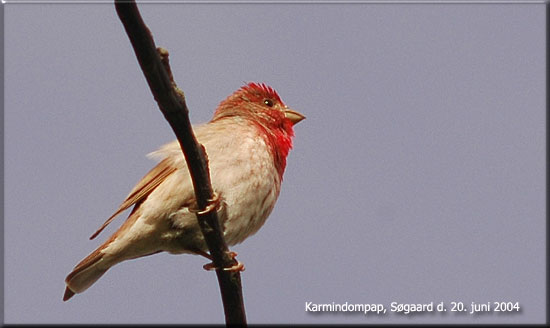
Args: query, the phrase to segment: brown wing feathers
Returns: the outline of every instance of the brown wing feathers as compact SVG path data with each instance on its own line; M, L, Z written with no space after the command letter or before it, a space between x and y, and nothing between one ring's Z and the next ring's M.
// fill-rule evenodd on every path
M119 232L129 228L140 216L140 205L155 188L159 185L171 174L177 170L170 159L164 159L152 169L140 180L114 214L106 220L103 224L89 239L95 238L107 225L113 221L116 216L133 205L136 205L127 219L119 229ZM66 278L67 287L63 299L65 301L71 298L76 293L69 286L77 289L88 288L82 285L87 283L91 284L101 277L107 268L101 269L93 266L105 256L101 251L118 237L118 233L114 233L111 237L88 256L80 262Z
M168 176L176 170L176 167L172 165L171 161L168 158L163 160L152 169L140 180L114 214L106 220L103 224L89 239L93 239L102 231L106 228L106 226L112 222L116 216L131 206L145 198L153 190Z

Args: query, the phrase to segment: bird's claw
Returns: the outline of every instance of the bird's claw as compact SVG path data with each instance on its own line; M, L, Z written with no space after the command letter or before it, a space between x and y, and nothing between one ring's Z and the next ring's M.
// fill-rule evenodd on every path
M212 198L208 200L208 206L207 204L204 210L199 210L191 208L189 208L189 211L198 215L202 215L210 212L213 210L217 210L218 206L219 208L220 200L219 196L215 191Z
M238 261L235 259L238 253L231 251L227 253L231 258L236 260L238 263L230 267L224 268L223 269L224 271L237 272L241 272L245 271L245 267L243 263ZM204 265L203 268L208 271L217 270L218 268L212 262Z

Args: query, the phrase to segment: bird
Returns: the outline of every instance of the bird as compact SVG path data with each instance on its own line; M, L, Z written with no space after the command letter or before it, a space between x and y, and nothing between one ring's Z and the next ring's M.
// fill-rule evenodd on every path
M272 211L279 195L287 158L292 145L295 124L305 119L304 115L288 107L273 88L263 83L250 82L244 85L220 102L210 121L193 127L197 141L203 145L207 155L213 190L218 199L217 212L226 242L230 246L240 243L260 229ZM197 204L189 171L178 141L176 140L147 155L160 161L138 182L115 212L89 239L94 238L121 213L133 206L130 214L120 227L102 244L76 265L65 279L66 286L62 301L67 301L76 294L84 292L113 266L124 261L163 252L174 254L195 254L210 258L207 247L196 217Z

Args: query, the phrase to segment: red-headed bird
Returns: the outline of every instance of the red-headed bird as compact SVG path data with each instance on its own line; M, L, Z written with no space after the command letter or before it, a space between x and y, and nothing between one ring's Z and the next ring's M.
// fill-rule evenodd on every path
M212 186L219 199L218 215L228 246L239 243L259 230L272 210L278 197L289 151L292 147L293 125L304 119L303 115L288 108L273 89L265 84L249 83L239 89L219 104L211 121L193 128L197 139L206 149ZM130 215L117 231L105 242L79 263L66 278L66 288L63 300L68 300L76 293L84 292L110 268L120 262L165 251L174 254L188 253L208 256L208 250L194 212L197 207L191 178L177 139L149 155L163 159L140 180L117 210L89 239L94 238L120 213L134 205Z

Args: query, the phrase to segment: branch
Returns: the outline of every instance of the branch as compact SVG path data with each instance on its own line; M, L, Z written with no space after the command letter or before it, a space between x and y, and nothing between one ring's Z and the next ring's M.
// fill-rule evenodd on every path
M236 260L228 254L228 248L221 230L216 210L206 210L215 200L211 185L208 168L208 161L204 147L198 143L193 133L183 92L177 88L168 65L167 52L161 49L157 50L150 31L145 25L134 1L122 0L115 0L115 7L118 15L124 26L135 52L136 56L153 95L161 111L173 130L179 142L190 172L199 211L196 213L198 221L211 255L213 263L216 268L228 268L237 264ZM241 286L240 273L221 269L216 269L217 275L223 302L226 320L226 324L246 324L246 320Z

